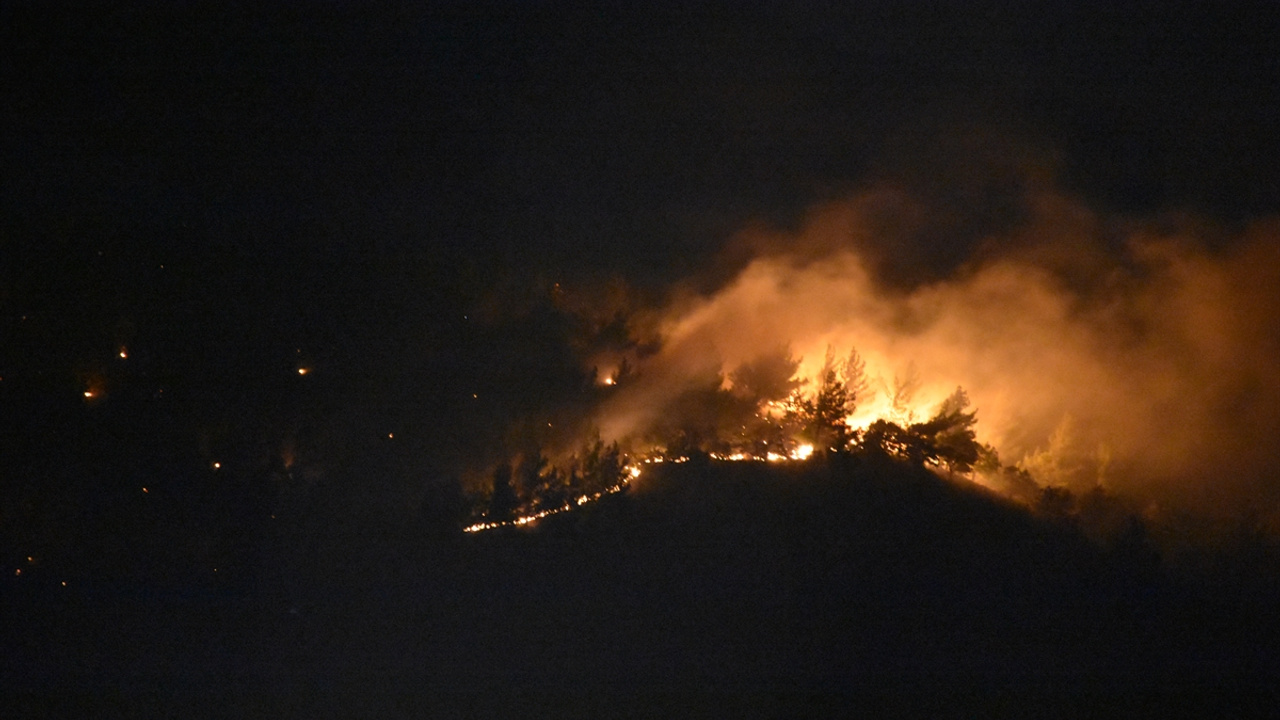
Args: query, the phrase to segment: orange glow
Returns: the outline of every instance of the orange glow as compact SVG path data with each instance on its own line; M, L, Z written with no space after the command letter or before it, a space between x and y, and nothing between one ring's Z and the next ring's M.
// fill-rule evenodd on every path
M504 527L520 527L528 525L547 517L565 512L598 500L603 497L620 492L628 486L629 480L639 476L639 468L631 466L626 469L626 473L620 483L593 494L580 496L564 506L543 510L529 515L519 516L509 521L500 521L480 522L464 527L463 531L467 533L474 533Z
M310 369L306 367L299 367L296 372L300 375L307 375L310 371Z
M846 422L856 430L880 418L902 425L925 421L958 386L967 392L978 418L976 440L996 448L1001 462L1084 489L1100 485L1158 504L1245 511L1263 501L1280 517L1273 470L1280 458L1271 439L1280 428L1280 294L1280 218L1261 219L1241 231L1199 217L1119 218L1106 215L1061 190L1036 165L1016 200L1019 212L981 241L982 252L927 273L899 273L902 247L914 247L914 233L933 222L938 209L901 187L875 187L817 207L793 229L750 228L736 236L710 278L690 278L664 307L653 308L635 323L655 352L634 359L637 371L605 399L595 419L605 440L638 439L674 422L693 392L702 392L769 348L785 345L799 363L800 392L811 392L828 346L843 354L854 346L865 361L868 384ZM778 463L792 453L772 445L762 459ZM697 407L695 420L714 427L715 411ZM777 396L759 415L780 418ZM1071 435L1056 431L1068 417L1074 420Z
M119 359L127 359L128 357L127 348L122 346L119 350L118 355Z

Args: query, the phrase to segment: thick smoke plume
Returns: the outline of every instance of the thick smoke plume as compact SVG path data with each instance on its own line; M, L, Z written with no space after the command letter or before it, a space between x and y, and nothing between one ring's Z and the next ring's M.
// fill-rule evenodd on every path
M1217 514L1247 512L1274 523L1280 498L1275 472L1280 453L1280 220L1259 221L1233 232L1188 216L1137 220L1103 216L1044 182L1022 183L1011 213L963 246L963 258L933 272L904 272L898 257L927 257L930 230L938 230L940 256L956 255L958 245L930 220L931 199L890 185L814 208L797 230L749 229L736 238L724 255L735 270L710 290L676 292L666 307L634 325L656 339L657 352L631 359L635 379L606 402L599 421L605 436L626 438L670 412L683 390L727 377L734 368L783 344L803 359L800 376L813 377L830 346L842 353L856 347L880 391L861 400L855 425L887 413L889 388L913 374L920 382L912 402L920 420L959 385L967 390L979 415L979 439L995 446L1003 462L1031 468L1041 483L1102 487L1143 500L1151 510L1173 508Z

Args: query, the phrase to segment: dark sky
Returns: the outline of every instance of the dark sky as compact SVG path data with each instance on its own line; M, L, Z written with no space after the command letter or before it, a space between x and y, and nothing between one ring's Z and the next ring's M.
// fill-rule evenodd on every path
M404 12L352 3L225 8L222 3L92 3L89 10L18 2L3 10L3 184L0 209L10 229L183 227L238 253L340 262L373 249L438 248L508 252L545 267L586 264L632 275L684 271L747 219L787 222L811 202L841 194L880 175L924 173L955 128L971 128L1028 143L1060 158L1061 182L1101 207L1130 211L1189 208L1233 219L1274 211L1280 204L1280 144L1272 127L1280 95L1280 60L1273 51L1274 6L1215 3L1212 9L1101 3L1020 5L868 2L843 11L845 3L645 4L571 8L549 3L439 5Z

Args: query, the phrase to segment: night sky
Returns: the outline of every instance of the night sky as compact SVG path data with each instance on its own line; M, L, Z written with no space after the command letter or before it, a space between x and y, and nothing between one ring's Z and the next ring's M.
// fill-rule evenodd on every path
M732 238L749 226L795 231L813 207L874 188L899 188L946 215L878 250L883 282L905 290L958 271L1016 221L1031 167L1058 191L1110 218L1173 218L1206 226L1209 248L1230 247L1234 231L1280 211L1280 98L1279 9L1272 3L435 3L397 8L361 3L11 3L0 13L0 570L49 590L79 583L108 605L149 592L226 593L284 612L331 577L295 558L333 558L356 537L367 555L396 551L398 540L369 540L370 527L395 527L395 539L457 525L466 479L509 451L514 420L578 418L589 404L593 354L636 345L607 324L614 309L663 303L672 284L711 291L746 261ZM35 688L60 687L57 658L39 666ZM581 317L604 317L584 346ZM293 575L279 581L269 568L292 563Z
M196 3L176 9L15 7L5 11L5 226L36 231L67 227L184 229L272 266L287 258L305 267L369 254L442 247L515 254L523 261L552 265L584 264L638 275L681 267L751 218L785 222L806 206L882 176L927 173L951 130L971 128L1055 153L1064 185L1107 207L1130 212L1180 208L1233 218L1274 211L1278 197L1271 118L1279 72L1268 48L1276 15L1265 4L1183 9L1179 4L1024 8L942 3L929 11L871 2L846 12L824 4L672 7L443 6L432 12L369 11L339 2L304 11L230 9Z

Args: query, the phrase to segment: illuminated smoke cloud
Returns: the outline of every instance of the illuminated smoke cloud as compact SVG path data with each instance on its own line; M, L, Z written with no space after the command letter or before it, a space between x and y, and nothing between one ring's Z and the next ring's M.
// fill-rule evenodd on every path
M929 212L928 202L899 189L876 189L815 208L797 231L745 230L725 254L738 270L708 293L681 292L649 323L661 342L656 354L635 359L637 378L604 406L599 423L607 436L624 437L661 418L684 388L706 382L783 343L804 359L800 373L812 377L829 345L843 353L853 346L866 358L868 374L887 385L914 366L922 382L913 407L923 416L959 385L965 387L979 413L979 439L995 444L1004 462L1046 465L1046 450L1093 459L1087 473L1073 482L1105 486L1166 507L1232 513L1251 508L1263 516L1276 512L1280 490L1272 475L1280 456L1280 326L1280 221L1260 221L1233 235L1189 218L1136 221L1104 217L1043 183L1025 185L1017 222L967 247L967 258L921 281L884 280L903 226L919 226ZM887 410L884 391L864 402L855 420L865 422Z

